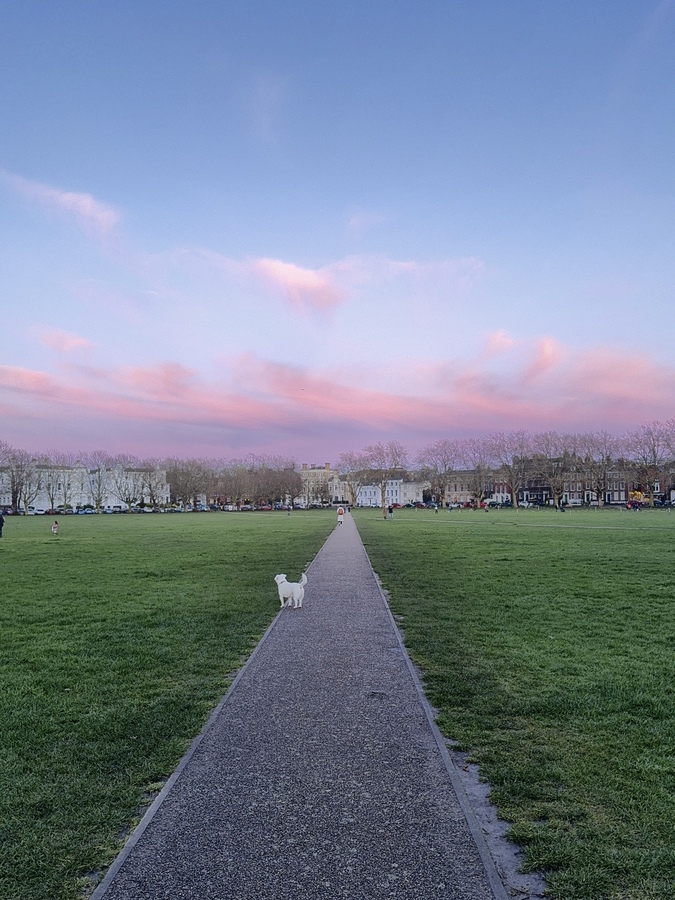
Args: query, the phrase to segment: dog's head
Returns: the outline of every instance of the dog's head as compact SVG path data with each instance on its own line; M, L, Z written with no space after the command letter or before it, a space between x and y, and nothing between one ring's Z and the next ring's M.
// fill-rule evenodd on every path
M275 581L278 585L287 580L287 578L285 574L280 574L276 576L275 577Z

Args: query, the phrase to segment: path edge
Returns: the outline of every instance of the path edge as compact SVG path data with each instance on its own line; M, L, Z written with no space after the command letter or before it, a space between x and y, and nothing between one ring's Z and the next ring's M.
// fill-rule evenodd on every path
M416 668L409 656L400 630L395 620L388 600L379 577L373 567L364 544L364 550L371 571L397 640L399 648L405 661L419 699L424 711L447 773L482 862L488 882L496 900L509 900L509 895L499 872L469 798L455 764L449 752L444 738L436 722L435 715L425 693Z
M86 900L103 900L115 877L142 836L149 826L168 795L206 736L214 726L217 719L249 666L276 625L285 608L280 608L236 675L226 692L211 713L208 719L185 753L157 796L148 808L108 868L102 880ZM311 561L304 571L308 573L317 557L333 534L332 529Z

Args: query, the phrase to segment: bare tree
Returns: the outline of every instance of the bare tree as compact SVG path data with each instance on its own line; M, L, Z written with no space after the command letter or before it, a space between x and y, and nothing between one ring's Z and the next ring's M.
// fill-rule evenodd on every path
M241 504L245 499L249 497L250 489L250 480L249 467L241 460L232 460L222 468L220 473L219 486L222 494L234 504Z
M387 517L386 489L388 483L396 478L405 478L408 462L408 453L404 446L398 441L390 441L386 443L378 442L365 448L363 452L368 462L368 482L379 485L383 518Z
M167 479L170 486L172 499L185 505L190 504L196 509L200 494L206 494L212 473L211 468L203 460L195 459L180 460L175 457L167 461Z
M143 496L143 474L139 460L135 457L127 454L120 454L112 460L109 473L112 492L118 499L130 509L138 504Z
M532 454L532 441L530 435L523 430L513 432L492 434L491 439L492 451L498 470L507 486L513 507L518 510L518 497L527 480L528 473L531 469L530 462Z
M80 480L86 470L73 453L66 452L60 454L58 458L61 470L61 476L59 492L59 496L60 504L63 508L64 512L73 507L74 492L79 488L81 493L83 486Z
M282 504L288 502L292 507L294 498L298 496L302 489L302 481L300 473L297 470L297 463L293 460L287 459L282 461L277 473L277 490L275 499L278 499Z
M166 501L166 489L167 485L166 472L160 460L152 459L147 459L142 462L141 469L141 477L142 483L141 488L143 502L147 497L148 505L153 508L158 508L164 505Z
M492 444L490 439L482 437L464 439L458 444L459 455L463 465L468 471L469 488L477 508L490 495L493 487L495 469Z
M366 483L366 474L369 466L369 462L364 452L354 452L350 451L339 455L337 467L341 478L346 484L351 500L351 505L356 506L358 501L358 496L360 488Z
M303 487L301 475L297 470L297 462L291 458L278 456L270 458L268 462L270 470L270 478L268 498L272 502L277 501L283 504L293 503L294 498L300 496Z
M11 450L10 446L4 441L0 439L0 490L5 491L9 491L10 487L10 480L8 468L8 461Z
M29 506L36 500L42 489L43 485L43 469L38 464L37 460L33 455L22 450L17 453L19 458L18 463L23 472L23 477L22 496L25 514L28 514Z
M327 504L330 502L331 494L330 484L328 478L324 477L317 482L314 487L314 494L317 500L322 506Z
M585 481L594 495L599 509L604 505L605 496L609 492L611 483L616 467L616 462L619 452L619 439L605 431L594 432L578 435L577 452Z
M13 514L18 514L23 498L23 492L26 475L26 456L25 451L19 450L5 444L4 447L4 470L5 480L10 496L10 500Z
M6 445L5 467L5 475L9 490L13 514L18 514L20 507L24 505L24 511L28 513L28 507L38 495L41 487L41 479L40 474L37 470L36 460L33 456L24 450L12 448Z
M55 450L49 450L40 456L38 464L41 471L41 480L42 488L47 495L49 503L50 510L55 510L57 505L57 499L60 493L60 475L59 452Z
M672 433L667 425L657 420L640 426L626 436L626 446L628 457L634 468L636 479L647 498L649 505L654 506L655 485L659 480L671 454Z
M248 472L249 490L250 494L249 499L258 504L266 503L275 492L275 478L274 467L269 457L262 455L251 455L248 459Z
M60 505L65 510L72 507L71 502L76 480L76 458L72 453L55 450L49 450L40 456L38 464L41 474L41 489L47 494L50 510L56 510Z
M675 418L670 418L663 423L666 431L666 438L668 449L668 458L665 465L664 482L663 489L666 493L669 500L672 491L675 486Z
M428 445L418 454L418 463L421 467L420 472L421 478L430 483L432 495L437 503L443 504L446 500L447 490L453 474L461 459L460 445L458 441L444 439Z
M561 435L553 431L536 434L533 438L533 465L534 471L549 488L555 507L560 508L562 498L564 493L565 483L578 468L578 458L574 452L570 450L570 437Z
M104 500L110 489L110 471L113 463L109 454L102 450L97 450L86 455L83 461L87 468L87 478L89 493L96 511L100 512Z

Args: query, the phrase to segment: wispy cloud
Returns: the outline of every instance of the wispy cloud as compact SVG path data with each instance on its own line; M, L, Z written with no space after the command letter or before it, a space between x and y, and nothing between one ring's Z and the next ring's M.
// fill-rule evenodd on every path
M424 296L442 297L444 303L457 299L473 289L483 276L486 267L483 261L474 257L443 260L398 260L376 255L351 255L313 269L292 261L270 257L234 258L203 247L177 247L146 257L144 269L148 277L165 285L164 292L170 289L166 285L178 283L189 275L191 287L201 282L207 291L214 291L216 283L242 285L258 295L261 287L268 297L282 299L288 308L301 315L330 312L349 301L357 299L373 303L380 303L379 292L396 288L399 296ZM245 292L239 291L240 296L246 296Z
M39 329L39 336L42 343L46 346L58 352L67 354L80 349L90 349L94 347L94 343L87 339L69 332L57 329L43 329Z
M564 351L563 347L550 337L543 337L537 340L534 357L523 373L522 379L525 384L533 381L551 370L564 356Z
M499 330L486 335L484 354L485 359L491 359L502 355L514 349L518 343L504 330Z
M28 201L37 203L44 208L54 210L72 218L83 231L96 239L103 240L111 236L120 220L120 213L114 208L96 199L90 194L64 190L26 179L18 175L0 169L0 179Z
M338 287L330 273L325 270L316 270L305 268L279 260L262 258L253 263L255 269L266 281L283 294L294 308L300 311L313 310L327 310L341 303L346 297L345 292Z

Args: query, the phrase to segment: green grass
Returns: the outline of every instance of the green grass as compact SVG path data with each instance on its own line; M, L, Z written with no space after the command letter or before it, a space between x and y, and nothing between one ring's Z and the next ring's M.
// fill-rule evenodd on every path
M334 514L317 513L278 513L60 517L60 535L51 536L49 517L8 518L0 544L0 897L4 900L68 900L84 896L119 850L120 842L167 778L280 607L273 578L280 570L297 577L313 558L334 525Z
M380 514L356 511L356 520L373 565L390 594L393 611L401 616L408 651L423 671L426 690L444 734L469 751L492 787L491 798L511 827L511 837L525 848L525 867L544 871L553 896L562 900L610 898L614 900L661 900L675 896L675 515L662 511L575 511L565 515L545 510L522 511L454 512L397 511L393 521L382 521Z

